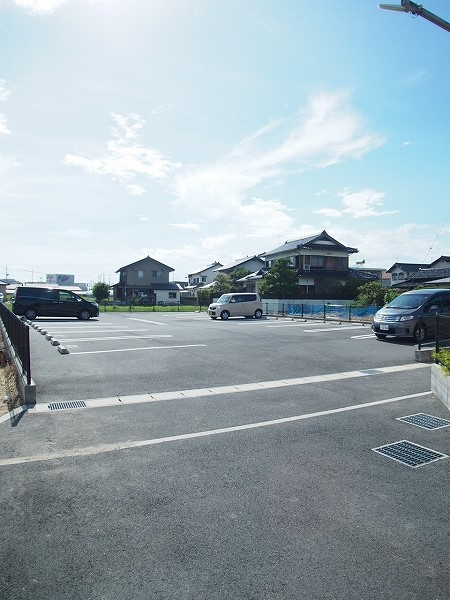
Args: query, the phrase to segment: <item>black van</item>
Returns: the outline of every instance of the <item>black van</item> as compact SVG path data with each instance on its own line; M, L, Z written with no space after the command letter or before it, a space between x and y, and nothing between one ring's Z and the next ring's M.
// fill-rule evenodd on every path
M24 316L31 321L38 316L47 317L76 317L83 320L99 316L99 308L97 303L93 303L86 300L71 291L59 288L55 288L40 286L19 286L16 290L12 304L13 313L20 316Z

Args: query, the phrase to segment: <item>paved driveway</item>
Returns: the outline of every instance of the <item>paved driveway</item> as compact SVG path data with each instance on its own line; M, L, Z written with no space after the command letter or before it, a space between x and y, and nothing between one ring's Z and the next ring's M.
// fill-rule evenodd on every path
M2 587L8 598L195 598L394 599L449 600L448 540L449 428L426 429L398 419L421 413L445 419L450 415L430 392L430 366L414 362L414 347L408 342L380 342L371 335L368 327L293 321L287 319L210 321L204 314L102 315L97 322L45 322L45 326L70 352L63 355L40 334L32 330L33 369L38 391L37 409L12 425L1 426L0 501L3 518L0 539L3 554ZM373 450L404 440L436 452L438 460L413 468ZM68 410L65 403L80 403L84 408Z

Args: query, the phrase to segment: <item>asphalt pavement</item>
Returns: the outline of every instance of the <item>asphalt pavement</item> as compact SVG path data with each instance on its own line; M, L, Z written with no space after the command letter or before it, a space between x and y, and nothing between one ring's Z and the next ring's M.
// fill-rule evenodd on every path
M107 314L87 322L37 319L69 352L64 355L36 330L30 331L33 377L37 386L37 406L13 421L0 425L1 588L6 599L79 599L340 599L450 600L448 525L449 443L448 411L430 392L430 365L415 362L413 342L376 340L367 325L297 321L279 319L212 321L204 314L163 313ZM403 441L436 453L435 459L413 468L377 450ZM443 419L440 427L431 430L399 419L420 414Z

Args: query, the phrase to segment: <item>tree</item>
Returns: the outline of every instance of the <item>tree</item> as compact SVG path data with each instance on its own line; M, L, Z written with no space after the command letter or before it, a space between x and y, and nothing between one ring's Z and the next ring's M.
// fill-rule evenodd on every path
M198 289L197 292L197 298L199 306L208 306L211 302L211 288L208 288L204 289Z
M238 291L242 289L242 283L238 283L238 280L250 274L252 272L249 270L241 267L236 269L230 273L230 277L233 285L233 291Z
M385 297L387 292L380 282L376 281L372 281L365 284L359 287L357 296L355 300L355 305L360 306L383 306L385 303Z
M233 282L229 274L223 273L218 273L213 283L211 290L214 296L219 296L225 293L233 292Z
M299 294L298 275L296 270L292 265L288 258L283 258L276 261L274 265L270 269L264 278L259 288L261 295L276 298L296 298Z
M92 287L92 292L98 304L99 304L103 301L109 298L110 294L110 286L107 284L103 282L98 282Z

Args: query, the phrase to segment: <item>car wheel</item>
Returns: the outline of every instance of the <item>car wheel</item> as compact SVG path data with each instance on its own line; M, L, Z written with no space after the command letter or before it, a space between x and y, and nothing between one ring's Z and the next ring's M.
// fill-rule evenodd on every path
M211 317L212 320L216 320L218 318L216 317Z
M254 314L254 315L256 319L260 319L261 318L263 313L261 309L257 309Z
M230 314L229 312L225 310L224 312L223 310L220 316L222 320L227 320L229 318Z
M81 320L88 320L90 317L91 316L89 311L87 310L83 310L79 312L78 318Z
M35 319L37 315L37 311L36 310L32 308L29 308L25 311L24 316L29 320L33 320Z
M413 338L415 343L417 343L421 342L425 339L427 335L427 331L425 326L424 324L420 324L419 326L418 324L414 330Z
M386 338L386 334L383 334L375 333L375 336L379 339L384 339Z

